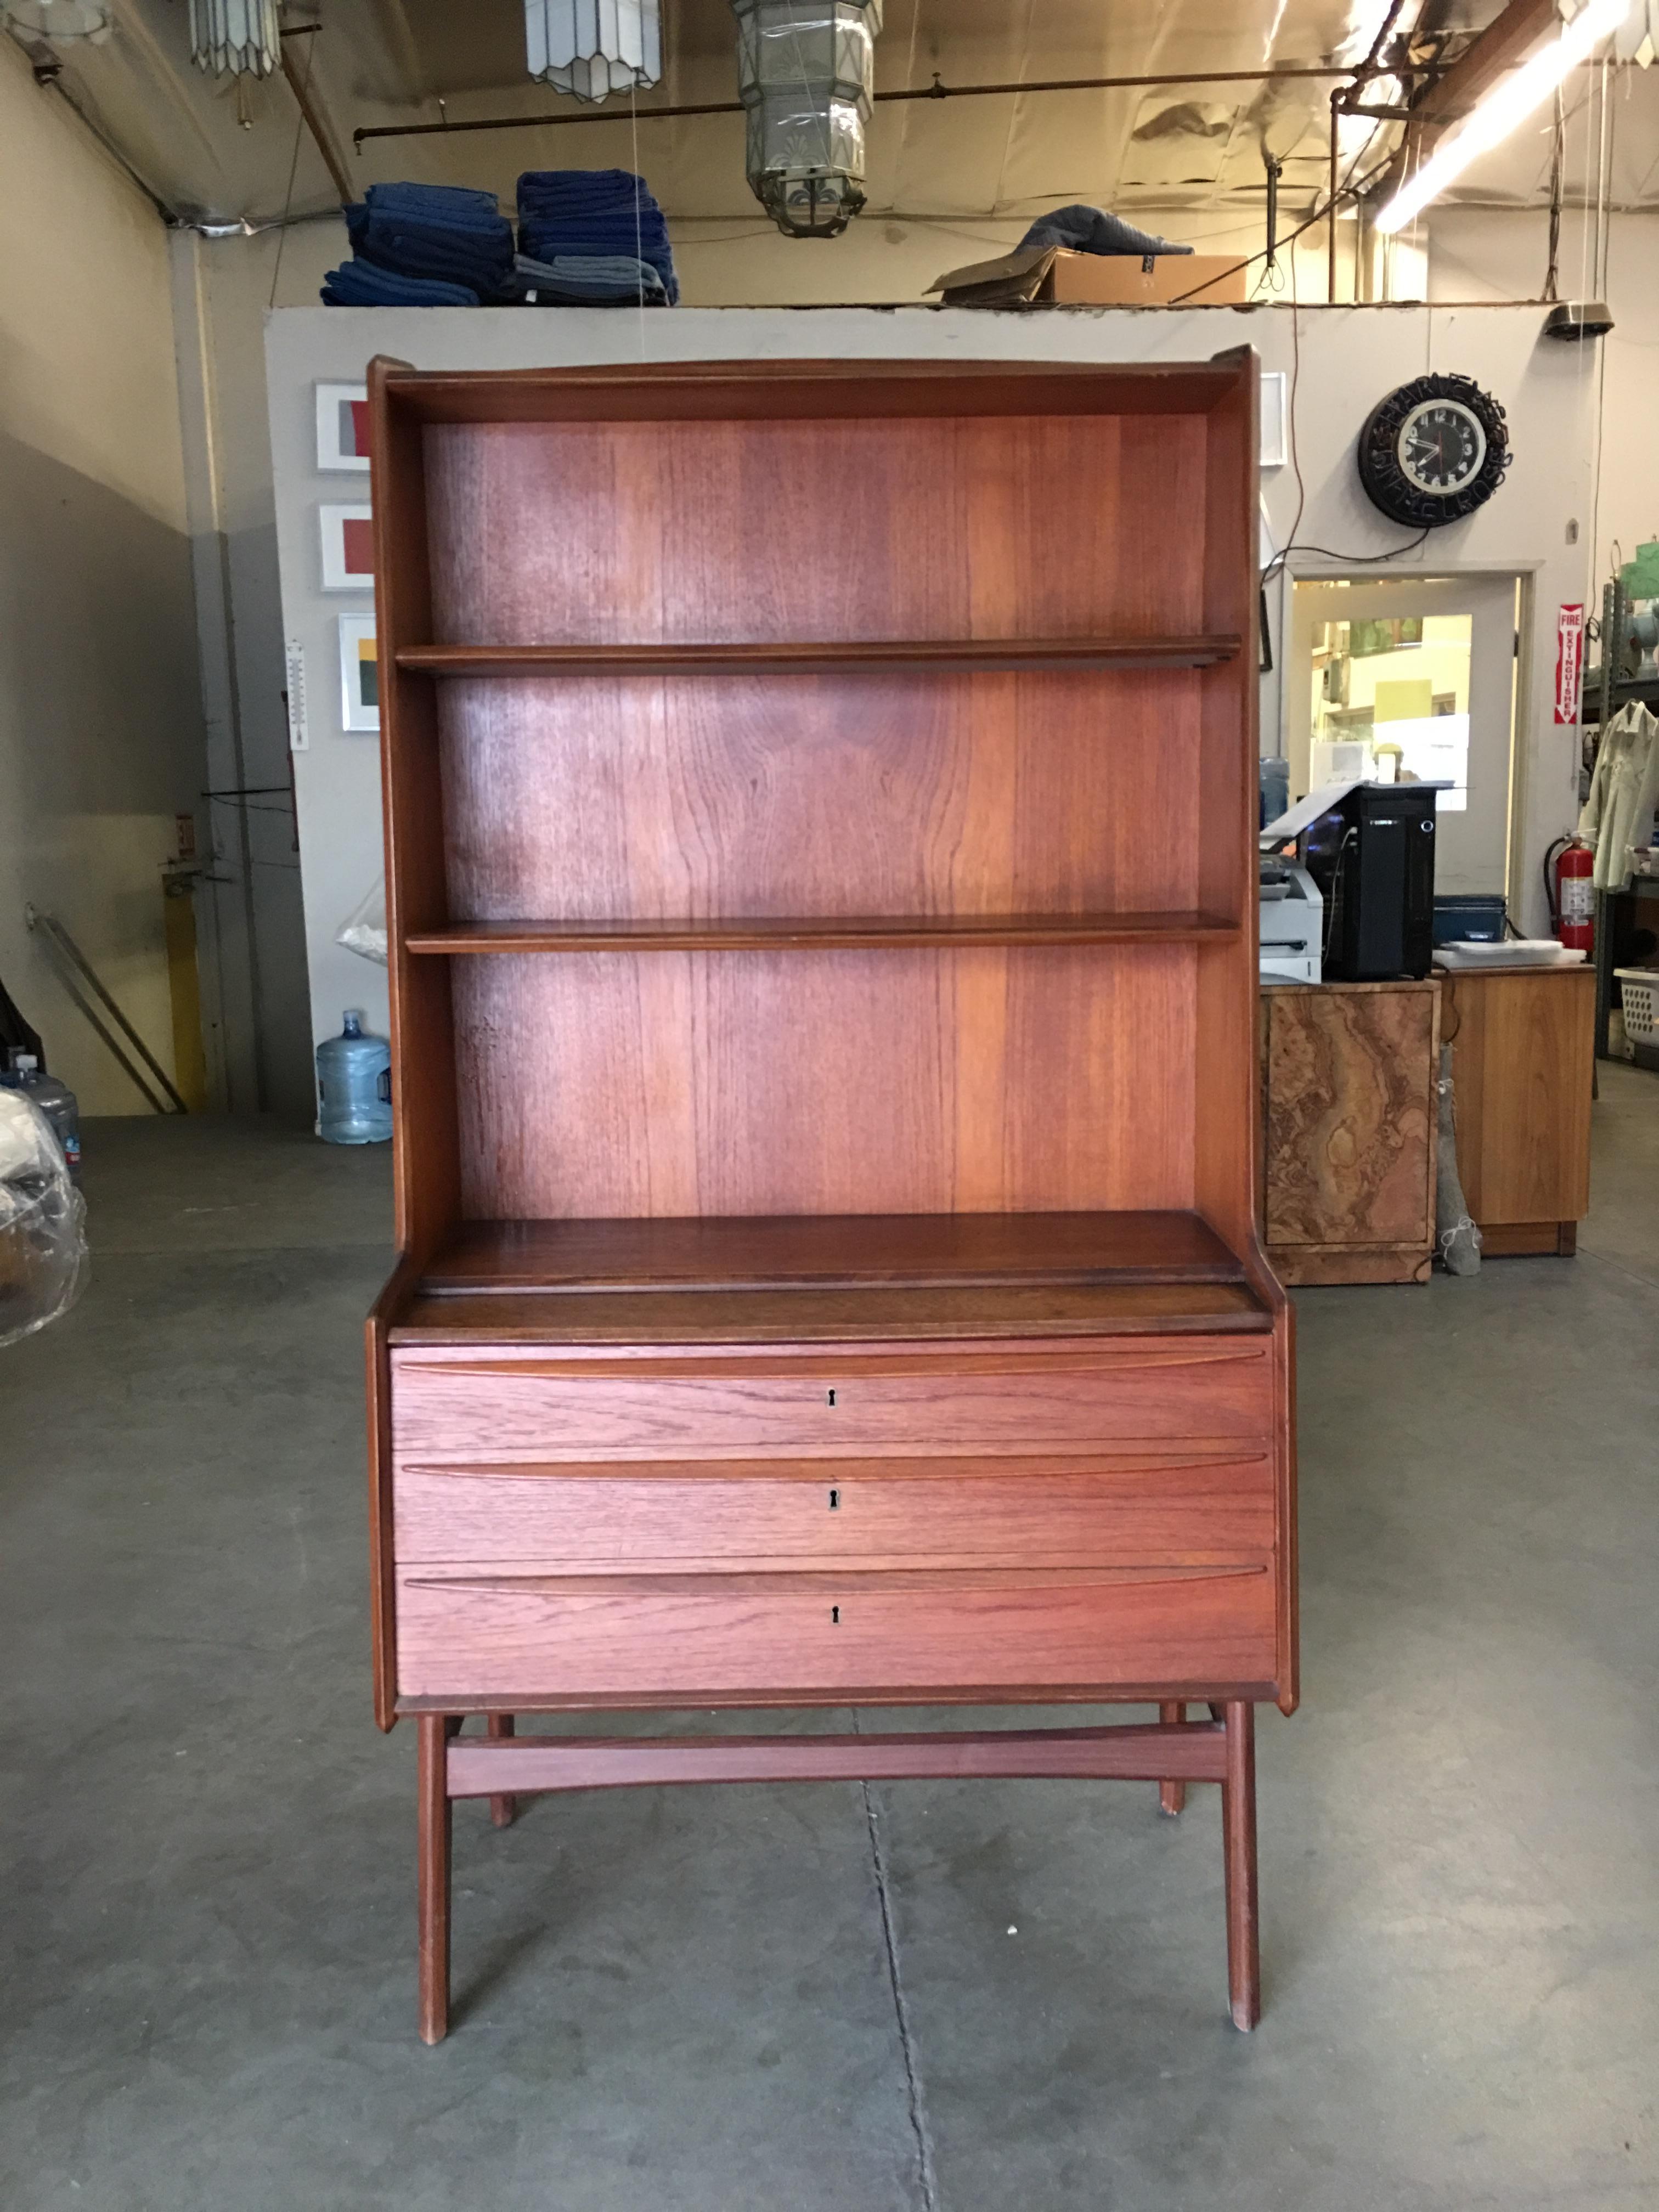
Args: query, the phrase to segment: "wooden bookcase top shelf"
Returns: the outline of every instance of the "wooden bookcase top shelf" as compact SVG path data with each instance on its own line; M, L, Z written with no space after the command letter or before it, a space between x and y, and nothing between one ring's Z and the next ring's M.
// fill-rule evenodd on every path
M1115 943L1171 944L1236 938L1241 924L1229 917L1188 911L1118 915L941 915L773 917L729 919L469 921L412 933L405 941L410 952L421 955L674 951L697 951L1086 945Z
M1242 642L1237 635L1176 636L793 641L714 643L495 645L423 645L398 649L395 662L402 672L443 678L568 676L584 677L773 674L957 674L1206 667L1237 658Z

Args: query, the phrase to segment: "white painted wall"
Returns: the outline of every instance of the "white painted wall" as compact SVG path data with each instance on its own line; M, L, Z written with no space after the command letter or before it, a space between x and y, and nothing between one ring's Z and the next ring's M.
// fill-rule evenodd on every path
M1317 309L1312 310L1065 311L1014 315L926 309L691 310L640 316L611 312L281 310L269 319L266 349L285 627L307 649L313 708L310 750L295 762L313 1021L319 1037L336 1029L342 1006L362 1002L385 1021L384 975L332 944L333 933L380 871L378 763L373 742L339 732L334 617L352 602L319 590L316 507L351 479L315 474L313 387L317 380L359 378L370 355L384 351L425 368L483 368L671 359L832 357L1094 361L1200 358L1239 343L1255 345L1267 368L1298 369L1297 443L1307 495L1299 537L1346 556L1376 556L1404 538L1367 504L1353 477L1352 441L1364 412L1389 387L1429 368L1466 370L1500 396L1514 427L1516 462L1500 495L1478 515L1439 534L1401 565L1424 574L1527 568L1537 605L1523 669L1522 926L1540 923L1530 888L1543 848L1574 816L1572 733L1549 720L1555 605L1583 594L1582 555L1566 543L1569 519L1589 514L1594 356L1540 343L1534 307ZM1289 532L1298 500L1288 468L1264 481L1268 509L1280 542ZM1275 743L1280 697L1277 674L1264 682L1264 732ZM1304 574L1341 567L1311 553L1296 562Z
M175 849L175 814L196 810L202 783L202 732L165 229L154 210L54 97L37 88L18 46L0 38L0 975L88 1113L128 1114L149 1110L65 994L23 916L27 902L55 913L78 939L165 1067L173 1065L160 867Z
M1601 589L1618 558L1631 558L1638 542L1659 538L1659 213L1617 213L1610 218L1603 275L1597 275L1594 216L1571 208L1563 214L1559 289L1562 297L1605 296L1614 313L1615 330L1598 348L1586 349L1583 373L1599 385L1602 400L1601 470L1595 527L1587 516L1582 538L1583 596L1592 609L1599 607ZM1547 261L1547 217L1540 211L1453 207L1436 213L1431 289L1433 298L1493 299L1540 292Z

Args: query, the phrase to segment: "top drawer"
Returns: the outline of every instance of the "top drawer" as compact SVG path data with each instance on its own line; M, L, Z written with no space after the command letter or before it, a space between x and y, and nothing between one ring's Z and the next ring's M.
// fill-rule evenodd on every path
M510 1346L483 1350L407 1348L392 1353L392 1443L398 1462L646 1460L1022 1454L1085 1449L1103 1442L1158 1438L1264 1438L1272 1430L1271 1344L1266 1339L1182 1337L1109 1348L1048 1344L1038 1349L836 1357L734 1356L722 1359L561 1360Z

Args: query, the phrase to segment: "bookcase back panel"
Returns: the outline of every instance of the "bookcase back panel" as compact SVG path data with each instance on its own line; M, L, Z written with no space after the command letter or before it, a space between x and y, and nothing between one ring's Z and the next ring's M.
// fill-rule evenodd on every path
M774 675L735 678L459 679L441 686L439 700L449 910L453 921L1103 912L1189 908L1198 904L1201 678L1196 672L909 677Z
M1203 416L1081 415L916 419L440 423L424 429L434 642L484 645L602 644L1031 637L1192 631L1201 629L1206 428Z
M453 981L465 1214L482 1218L1190 1208L1194 1187L1195 950L1180 944L1123 950L1059 949L495 956L456 963Z

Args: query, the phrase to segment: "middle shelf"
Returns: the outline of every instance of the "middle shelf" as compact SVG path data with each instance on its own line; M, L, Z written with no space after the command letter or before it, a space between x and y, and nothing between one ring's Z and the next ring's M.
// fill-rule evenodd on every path
M1005 946L1058 946L1110 943L1152 944L1237 939L1240 925L1227 916L1190 910L1077 915L836 916L465 921L407 933L406 950L422 955L663 951L799 950Z

